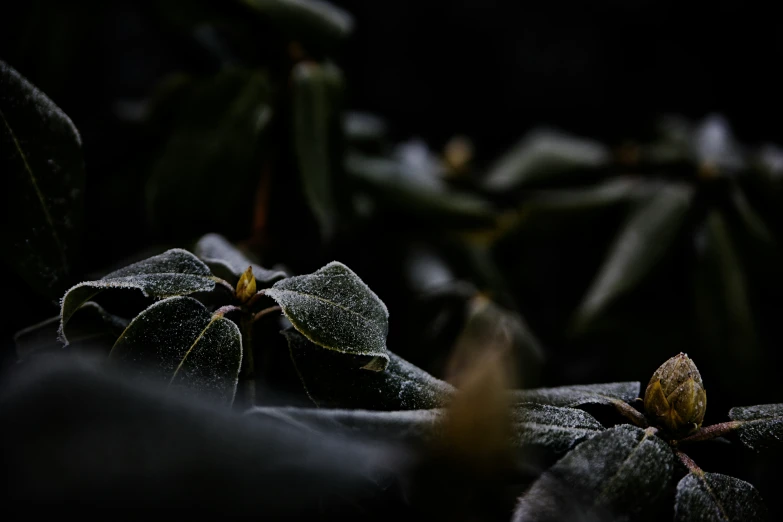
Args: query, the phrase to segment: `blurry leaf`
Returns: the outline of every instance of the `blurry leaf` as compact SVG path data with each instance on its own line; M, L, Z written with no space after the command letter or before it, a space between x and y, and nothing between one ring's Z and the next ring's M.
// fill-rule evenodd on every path
M239 0L256 11L270 22L273 26L282 28L293 37L307 40L311 39L320 45L327 45L334 44L336 40L342 40L352 33L354 22L350 14L333 4L320 0Z
M403 173L400 163L392 159L352 154L346 160L346 171L356 182L361 187L387 207L400 213L446 225L459 226L493 226L496 218L494 210L488 202L469 193L437 188L413 181Z
M574 326L577 332L582 332L619 297L631 291L645 279L667 253L683 226L685 218L689 209L693 192L691 188L683 185L665 185L656 191L632 213L619 233L606 257L603 265L585 296L574 318Z
M67 287L68 280L78 245L83 209L84 169L79 133L69 118L44 94L4 62L0 60L0 157L5 158L4 170L5 184L5 218L2 228L2 258L35 290L50 298L58 298Z
M564 456L538 479L521 499L516 509L513 520L517 522L567 520L635 520L648 511L662 498L671 479L674 466L674 459L671 449L663 440L644 430L628 425L620 425L599 433Z
M519 187L561 180L566 177L588 170L593 170L609 165L610 154L606 147L598 142L547 130L538 130L527 135L489 169L484 179L484 186L493 191L502 191Z
M388 365L384 371L370 372L360 368L368 359L323 349L307 340L302 334L290 328L282 332L288 340L292 361L310 398L318 407L330 407L387 410L405 410L428 409L442 407L447 403L454 391L451 385L432 376L390 352Z
M745 231L758 242L768 248L776 246L776 241L772 232L761 217L752 206L741 189L735 187L731 193L731 200Z
M176 296L156 302L133 319L112 348L109 358L125 365L129 374L169 383L170 387L194 389L202 396L230 405L233 401L242 359L242 343L240 331L236 324L220 315L212 315L201 303L190 297Z
M387 132L387 125L385 121L373 113L355 112L348 112L343 115L343 128L347 141L352 145L362 145L373 144L378 145L386 138Z
M266 269L253 262L238 248L232 244L224 237L218 234L210 233L201 237L194 248L194 253L209 267L213 274L235 285L248 266L252 266L253 273L258 283L267 283L258 286L259 289L264 288L269 284L288 276L282 271Z
M544 448L556 454L564 453L577 444L605 429L595 418L585 412L577 409L539 404L521 404L513 409L512 421L514 428L514 445L522 447L531 446L538 448Z
M729 417L733 420L741 423L737 429L740 439L744 445L751 449L759 451L783 444L783 404L767 404L754 406L732 408L729 412Z
M721 169L736 170L744 166L744 162L738 145L733 136L727 120L722 115L712 114L703 120L694 132L693 145L696 157L700 164Z
M377 440L388 440L418 443L431 440L434 434L442 412L434 409L424 410L390 411L372 411L357 409L338 409L279 407L256 407L247 411L246 415L255 418L274 418L296 426L312 430L328 432L341 432Z
M191 253L181 249L171 249L164 253L130 265L110 273L98 280L80 283L68 290L61 302L60 327L61 339L67 345L69 341L66 332L66 326L72 316L81 305L102 291L113 289L136 289L141 291L145 297L161 298L210 291L215 288L215 281L207 266Z
M71 318L68 325L69 339L69 346L72 351L93 347L106 347L108 351L125 328L129 321L123 318L110 314L95 302L89 301L78 308ZM58 333L60 322L60 317L56 316L21 330L15 334L14 339L18 358L23 360L37 353L48 351L56 351L62 349L63 345L58 339Z
M760 494L751 484L733 477L715 473L691 473L685 476L678 484L675 505L675 522L703 521L708 522L729 522L733 521L752 522L758 522L766 520L767 511Z
M640 387L640 382L618 382L614 383L566 386L549 388L540 388L524 390L517 390L513 392L513 399L515 404L530 403L563 407L577 407L589 404L611 404L617 401L630 402L639 397Z
M264 293L277 302L294 327L313 343L330 350L371 359L363 368L368 370L383 371L390 360L386 347L386 339L388 332L388 310L382 301L356 274L343 264L333 261L312 274L293 277L279 281Z
M178 110L164 146L152 166L146 189L149 216L154 226L165 229L177 229L177 236L200 233L204 228L224 232L251 223L253 197L260 171L259 159L262 152L262 135L271 117L271 108L266 104L269 96L266 79L261 73L236 69L226 69L212 77L194 82L178 94Z
M303 190L310 208L319 224L322 238L327 241L331 239L336 231L339 213L337 191L346 189L340 185L337 170L342 167L341 158L335 148L335 133L340 131L340 99L343 86L342 74L338 68L330 64L321 65L308 62L301 62L293 68L291 82L293 105L293 139L297 163Z

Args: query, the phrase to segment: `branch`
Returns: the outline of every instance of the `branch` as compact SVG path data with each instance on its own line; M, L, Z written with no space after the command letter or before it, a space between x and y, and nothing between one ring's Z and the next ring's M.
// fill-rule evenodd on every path
M612 403L618 412L640 428L647 428L648 424L646 419L643 414L625 402L620 400L613 400Z
M704 427L693 434L677 441L676 444L701 441L723 436L728 434L740 427L743 423L743 421L732 421Z

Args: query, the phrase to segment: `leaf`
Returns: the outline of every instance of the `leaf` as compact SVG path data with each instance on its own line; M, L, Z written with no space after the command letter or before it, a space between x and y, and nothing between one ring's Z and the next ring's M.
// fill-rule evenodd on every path
M738 145L735 140L726 118L718 114L711 114L703 120L694 132L693 143L694 155L701 164L727 170L736 170L744 167L744 160Z
M512 417L514 428L514 445L521 447L533 446L537 448L544 448L556 454L560 454L569 450L577 444L591 437L605 429L595 418L585 412L577 409L539 404L523 404L514 408Z
M386 339L388 332L388 311L385 305L354 272L341 263L333 261L312 274L292 277L278 282L264 292L281 306L283 312L295 328L313 343L330 350L363 357L372 357L364 368L375 371L383 371L390 360L386 347Z
M218 234L210 233L201 237L194 248L194 252L210 269L213 274L235 285L248 266L252 267L257 283L272 283L288 276L283 271L266 269L253 262L239 249L233 245L224 237ZM261 285L259 289L265 287Z
M347 140L353 145L374 144L381 144L386 137L388 131L386 122L378 116L370 113L353 111L343 114L343 129Z
M240 69L228 68L211 77L193 81L177 94L177 109L174 113L165 140L155 158L146 186L146 193L148 217L155 226L164 230L175 230L178 238L191 232L194 236L206 229L222 232L233 230L251 222L254 195L259 176L264 133L273 113L268 103L269 91L266 78L262 73ZM169 108L167 104L162 104L161 111Z
M658 189L632 213L615 240L598 274L586 294L575 315L574 326L576 332L582 332L619 297L631 291L649 275L665 255L676 239L684 224L685 218L690 207L693 191L689 186L672 184L663 186Z
M293 105L293 139L302 188L310 208L319 224L322 238L330 241L336 230L339 214L337 191L340 186L341 156L335 148L336 142L335 138L341 127L340 95L343 89L343 79L340 70L331 64L321 65L309 62L301 62L293 68L291 82Z
M110 314L95 302L88 301L76 310L69 323L69 346L72 351L85 349L106 347L106 353L129 323L126 319ZM39 353L62 350L63 345L58 339L58 333L60 322L60 317L56 316L16 332L14 338L17 356L21 361Z
M98 280L80 283L67 291L61 302L60 325L61 338L65 345L69 343L65 328L69 320L80 306L104 290L115 289L136 289L141 291L145 297L163 298L172 296L211 291L215 286L215 281L208 267L190 252L175 248L110 273Z
M288 340L292 361L309 396L318 407L356 408L378 410L409 410L439 408L446 404L454 392L454 388L447 383L433 377L419 368L390 352L388 365L384 371L369 372L360 368L366 359L319 348L298 332L290 328L282 332Z
M83 210L83 194L85 179L80 136L72 121L44 94L4 62L0 60L0 157L6 158L4 168L6 201L5 206L6 218L2 227L2 258L36 291L50 298L59 297L66 288L78 246Z
M319 0L239 0L264 17L275 27L282 28L293 37L311 40L318 46L330 46L352 34L354 23L352 16L342 9L328 2Z
M242 359L242 343L240 331L236 324L219 314L212 315L199 301L189 297L175 296L156 302L133 319L112 348L109 359L124 364L129 374L169 383L169 387L194 389L201 395L229 405L233 402Z
M449 226L482 227L494 225L496 218L495 211L490 203L469 193L442 188L413 181L403 173L400 162L388 158L369 156L356 153L348 156L346 160L346 171L359 187L365 190L388 208L404 214ZM421 221L416 222L421 225Z
M518 404L529 403L572 408L590 404L611 404L617 401L630 402L639 397L640 387L640 382L618 382L602 384L578 385L548 388L540 388L524 390L516 390L512 392L514 402Z
M760 494L751 484L736 478L722 474L701 472L688 474L678 483L675 504L675 522L686 522L696 520L707 522L760 522L766 519L767 511Z
M564 456L539 478L524 495L517 506L513 520L517 522L563 520L614 520L618 518L634 520L652 508L664 495L674 468L674 456L668 445L661 439L644 430L628 425L621 425L606 430L594 436Z
M729 417L733 420L741 423L737 429L740 439L744 445L753 450L759 451L781 445L783 441L783 404L768 404L753 406L732 408L729 412Z
M603 145L595 141L579 138L549 130L537 130L527 135L493 165L486 174L483 183L486 188L493 191L501 191L531 185L554 181L582 172L597 169L608 165L611 158L608 149Z
M405 441L419 443L432 440L437 428L442 412L435 409L398 411L381 411L310 408L282 407L254 407L245 413L252 418L273 418L301 428L325 432L339 432L379 440Z

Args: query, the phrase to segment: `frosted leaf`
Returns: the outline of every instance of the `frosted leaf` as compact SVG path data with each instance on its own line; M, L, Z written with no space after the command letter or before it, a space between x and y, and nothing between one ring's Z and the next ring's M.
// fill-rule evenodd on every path
M502 191L527 185L546 182L582 171L600 168L608 164L611 158L608 150L602 143L549 130L538 130L530 133L514 146L489 169L484 180L484 187L494 191Z
M79 308L72 317L69 323L70 350L78 350L85 348L101 348L105 347L107 351L130 322L126 319L109 313L94 301L88 301ZM62 350L63 346L58 337L60 317L55 316L19 331L14 336L17 356L21 361L37 353Z
M193 389L201 396L229 405L233 402L242 358L242 345L240 332L236 324L220 315L213 315L198 301L190 297L176 296L155 303L134 318L112 348L109 359L121 363L131 376L169 383L169 387Z
M271 22L270 26L282 29L289 33L296 38L315 39L322 45L331 45L336 40L340 40L349 36L353 32L354 21L350 13L331 3L323 0L241 0L244 4L256 11L263 19Z
M744 407L734 407L729 412L729 417L734 421L742 422L737 429L738 434L743 444L751 449L758 451L783 444L783 404L769 404Z
M514 401L518 403L532 403L566 407L577 407L588 404L610 404L616 401L630 402L639 397L640 383L632 380L632 382L623 382L566 386L512 391Z
M369 372L359 368L368 358L348 355L320 348L307 340L302 334L290 328L282 332L288 340L292 361L309 396L318 407L357 408L379 410L410 410L435 408L446 405L455 388L388 351L389 362L384 371Z
M292 277L278 282L265 293L277 302L292 325L308 339L319 346L339 352L372 358L367 362L366 369L377 371L383 370L389 362L389 355L386 348L386 339L388 331L388 311L384 304L354 272L335 260L312 274Z
M766 519L767 511L760 494L751 484L736 478L722 474L701 472L688 474L678 483L675 504L675 522L687 522L696 520L706 522L760 522Z
M392 440L400 440L410 442L422 442L431 441L436 431L436 426L443 413L439 410L382 411L284 407L256 407L247 411L246 415L259 418L274 418L286 423L319 431L338 431L375 439Z
M512 416L514 429L513 446L532 446L546 449L557 454L564 453L578 443L598 433L605 428L594 418L585 412L572 408L532 404L525 404L514 408Z
M0 60L0 156L2 162L4 217L0 232L3 247L0 251L0 258L30 286L48 298L60 297L69 285L70 270L77 253L83 217L83 197L85 178L80 136L71 119L42 92L6 63Z
M608 253L597 275L579 306L574 319L574 325L577 331L583 331L618 298L636 288L654 269L676 239L683 225L693 197L693 189L684 185L667 185L659 188L633 211L623 226Z
M621 425L606 430L594 436L564 456L539 478L521 498L512 520L519 522L562 520L635 520L658 502L668 488L674 467L674 456L669 446L661 439L642 429L628 425Z
M288 276L283 271L266 269L251 261L243 252L233 245L224 237L218 234L210 233L200 238L193 251L210 269L214 275L223 279L234 285L250 265L253 270L253 274L256 279L257 283L272 283ZM263 289L266 285L259 285Z
M80 283L67 291L61 302L60 338L66 346L69 342L67 335L66 326L71 317L80 306L104 290L115 289L139 289L145 297L162 298L214 290L215 282L209 268L193 254L181 249L172 249L163 253L135 263L110 273L98 280Z

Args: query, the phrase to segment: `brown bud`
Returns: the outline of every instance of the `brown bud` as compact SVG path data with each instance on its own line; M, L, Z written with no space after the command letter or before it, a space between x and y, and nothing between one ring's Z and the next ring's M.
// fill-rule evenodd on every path
M702 424L706 408L706 394L699 371L686 354L682 353L668 360L655 371L646 389L644 399L645 410L650 420L674 436L684 436L698 429Z
M256 293L256 280L252 271L252 266L249 266L247 270L242 275L237 284L235 294L240 302L245 303L253 297Z

